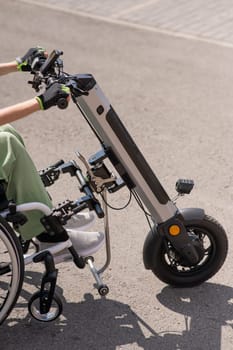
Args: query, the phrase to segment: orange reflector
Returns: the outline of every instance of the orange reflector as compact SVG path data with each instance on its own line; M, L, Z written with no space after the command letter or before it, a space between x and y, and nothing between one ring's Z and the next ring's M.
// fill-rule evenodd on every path
M171 225L169 228L169 234L173 236L176 236L180 234L181 230L179 226L177 225Z

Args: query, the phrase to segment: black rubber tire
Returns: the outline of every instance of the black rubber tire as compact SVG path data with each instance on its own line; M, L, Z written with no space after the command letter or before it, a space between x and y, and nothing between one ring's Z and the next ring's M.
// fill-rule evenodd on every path
M215 219L209 216L205 215L203 219L198 221L186 221L185 226L187 230L191 230L198 235L204 235L205 238L208 238L210 244L208 249L206 249L207 255L198 265L188 268L178 264L177 262L177 266L172 266L168 258L167 251L164 240L160 239L160 243L155 246L154 257L152 271L160 280L170 285L178 287L192 287L200 284L209 279L217 273L222 266L226 258L228 249L228 240L224 229Z
M63 306L60 298L55 294L53 295L53 299L52 304L56 306L56 308L57 312L53 315L51 311L50 311L46 314L41 314L39 310L39 301L41 293L39 290L38 292L34 293L31 298L28 304L28 308L30 315L38 321L43 322L51 322L58 318L61 314L63 310ZM45 290L45 295L48 294L47 290L46 292Z
M0 215L0 282L0 294L1 298L0 303L0 325L8 317L11 311L15 305L21 291L24 278L24 262L22 248L18 239L14 231L8 223ZM6 266L4 270L3 266Z

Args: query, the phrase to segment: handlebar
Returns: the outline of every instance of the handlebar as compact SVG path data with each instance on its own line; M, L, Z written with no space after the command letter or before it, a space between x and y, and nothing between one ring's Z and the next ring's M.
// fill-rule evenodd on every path
M34 77L33 81L29 82L37 92L43 83L47 87L56 82L63 84L70 88L72 98L75 104L76 98L82 95L88 95L90 90L96 83L92 75L84 74L86 75L77 74L71 75L63 72L63 64L59 57L64 53L59 50L53 50L46 60L37 71L33 71ZM71 176L76 176L81 186L81 190L87 195L83 199L83 203L85 202L88 207L95 211L99 218L104 218L104 212L99 202L94 195L93 190L83 175L81 170L75 162L65 163L63 161L59 161L50 168L41 172L42 179L45 185L49 186L54 183L59 176L59 172L64 173L69 172ZM64 98L60 98L56 105L61 109L65 109L69 102Z
M62 51L58 50L53 50L44 63L41 67L40 69L40 73L43 75L46 75L50 70L54 68L54 66L57 60L63 53Z
M76 97L83 95L88 95L88 91L84 90L87 88L83 86L83 76L78 74L72 75L68 74L63 71L63 63L60 57L63 53L61 50L53 50L46 60L41 62L39 66L40 68L31 72L35 75L33 79L34 80L27 82L31 84L34 89L38 92L43 83L47 87L56 82L66 85L70 89L72 98L74 102ZM68 102L66 98L61 98L57 104L58 108L64 109L68 106ZM90 85L91 87L94 81L93 77L90 75L86 75L90 81Z

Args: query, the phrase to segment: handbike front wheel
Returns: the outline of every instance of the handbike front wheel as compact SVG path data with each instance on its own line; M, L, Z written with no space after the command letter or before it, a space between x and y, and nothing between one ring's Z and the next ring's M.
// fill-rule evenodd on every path
M15 233L9 224L0 216L0 325L7 317L9 315L15 304L21 291L22 286L24 277L24 263L22 249L20 245L19 241Z
M155 247L152 271L159 279L168 284L178 287L192 287L200 284L207 280L217 273L217 272L221 267L226 259L228 247L228 242L226 234L222 226L212 217L205 215L203 219L193 222L188 220L184 222L187 232L195 237L200 243L204 253L199 262L195 265L191 266L187 264L173 247L170 242L160 239L158 244Z

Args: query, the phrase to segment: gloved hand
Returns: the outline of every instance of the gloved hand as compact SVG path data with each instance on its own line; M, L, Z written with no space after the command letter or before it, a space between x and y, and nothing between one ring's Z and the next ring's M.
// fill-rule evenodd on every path
M38 47L34 47L36 48L30 48L24 56L16 58L17 65L17 69L20 71L31 71L32 69L32 64L33 62L37 57L38 61L37 63L42 59L41 65L47 56L46 50L44 48Z
M46 89L44 93L39 96L36 97L37 101L38 101L42 110L46 110L52 106L58 105L58 107L63 109L67 107L70 94L70 89L64 85L56 82L51 85Z

